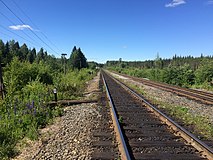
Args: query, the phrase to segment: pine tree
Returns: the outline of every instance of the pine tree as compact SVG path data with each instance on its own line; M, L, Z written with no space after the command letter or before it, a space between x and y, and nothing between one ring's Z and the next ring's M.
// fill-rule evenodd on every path
M77 50L76 46L74 46L72 52L71 53L75 52Z
M71 54L70 59L69 59L71 67L73 68L82 69L80 68L85 68L89 65L87 65L87 61L85 60L87 60L84 55L80 48L76 49L75 45L74 47Z
M32 50L30 50L27 56L27 60L31 63L33 63L36 57L36 51L34 47Z
M41 62L39 61L44 60L45 56L43 48L41 48L37 55L36 60L37 62Z
M26 60L27 56L29 51L27 45L24 43L21 47L19 51L19 59L23 61L24 60Z
M84 68L88 67L87 60L84 55L80 48L77 50L77 51L79 55L80 59L80 65L81 63L80 69L83 68Z

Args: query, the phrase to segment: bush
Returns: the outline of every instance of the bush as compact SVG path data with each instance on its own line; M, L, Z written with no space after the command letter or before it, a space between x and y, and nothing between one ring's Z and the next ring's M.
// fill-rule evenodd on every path
M51 72L51 68L48 65L41 62L39 64L35 63L31 64L28 62L22 62L22 63L15 57L11 63L11 64L6 67L4 73L4 82L7 92L7 94L11 95L18 94L25 85L29 83L28 82L36 80L36 79L45 84L53 84L53 77Z
M75 99L78 97L82 96L85 89L85 82L89 80L94 76L94 74L96 73L89 69L81 69L80 71L78 70L69 70L65 76L63 73L58 74L54 79L54 85L56 89L57 87L57 91L59 99Z
M198 66L200 67L196 70L195 74L195 78L196 84L200 85L199 84L207 83L212 86L213 86L213 61L211 60L205 60Z

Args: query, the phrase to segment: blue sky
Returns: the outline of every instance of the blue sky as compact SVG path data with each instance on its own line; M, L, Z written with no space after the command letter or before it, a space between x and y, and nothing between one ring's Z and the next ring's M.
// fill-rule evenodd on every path
M109 60L117 60L120 58L127 61L134 61L155 59L158 52L161 58L170 58L175 54L183 56L189 55L198 56L202 53L205 55L213 55L213 0L0 0L0 38L5 42L8 40L14 39L22 44L25 43L31 48L36 47L37 51L42 46L49 54L53 54L57 57L60 57L61 53L67 53L68 58L74 45L81 48L86 57L90 61L94 61L103 63ZM13 15L5 6L2 1L21 19L24 23L20 22L18 18ZM30 30L40 37L46 43L41 42ZM26 13L24 15L15 4L15 3ZM43 33L49 38L47 40L42 33ZM25 16L27 15L32 21L32 22ZM26 39L19 38L20 36Z

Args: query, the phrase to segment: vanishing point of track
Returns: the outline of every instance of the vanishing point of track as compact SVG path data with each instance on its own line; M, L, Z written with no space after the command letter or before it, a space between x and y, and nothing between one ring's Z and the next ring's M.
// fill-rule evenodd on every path
M121 153L122 160L125 159L213 159L213 153L212 149L188 132L183 128L169 118L158 110L148 102L144 100L142 96L136 93L123 84L119 82L107 74L103 70L102 72L103 78L111 105L112 107L111 112L112 110L113 123L115 127L116 136L118 140L119 149Z

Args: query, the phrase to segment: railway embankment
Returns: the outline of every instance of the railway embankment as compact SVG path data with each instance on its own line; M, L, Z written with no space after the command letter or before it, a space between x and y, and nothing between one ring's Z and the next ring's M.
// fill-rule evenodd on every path
M126 84L137 90L137 91L143 95L152 102L156 106L165 113L174 119L178 121L182 125L187 128L189 128L192 133L197 135L198 138L201 139L209 141L213 141L213 114L212 109L213 111L213 105L207 105L191 99L181 96L179 96L176 94L169 92L150 86L144 84L136 81L128 77L123 76L113 73L111 73L113 76L121 80Z

